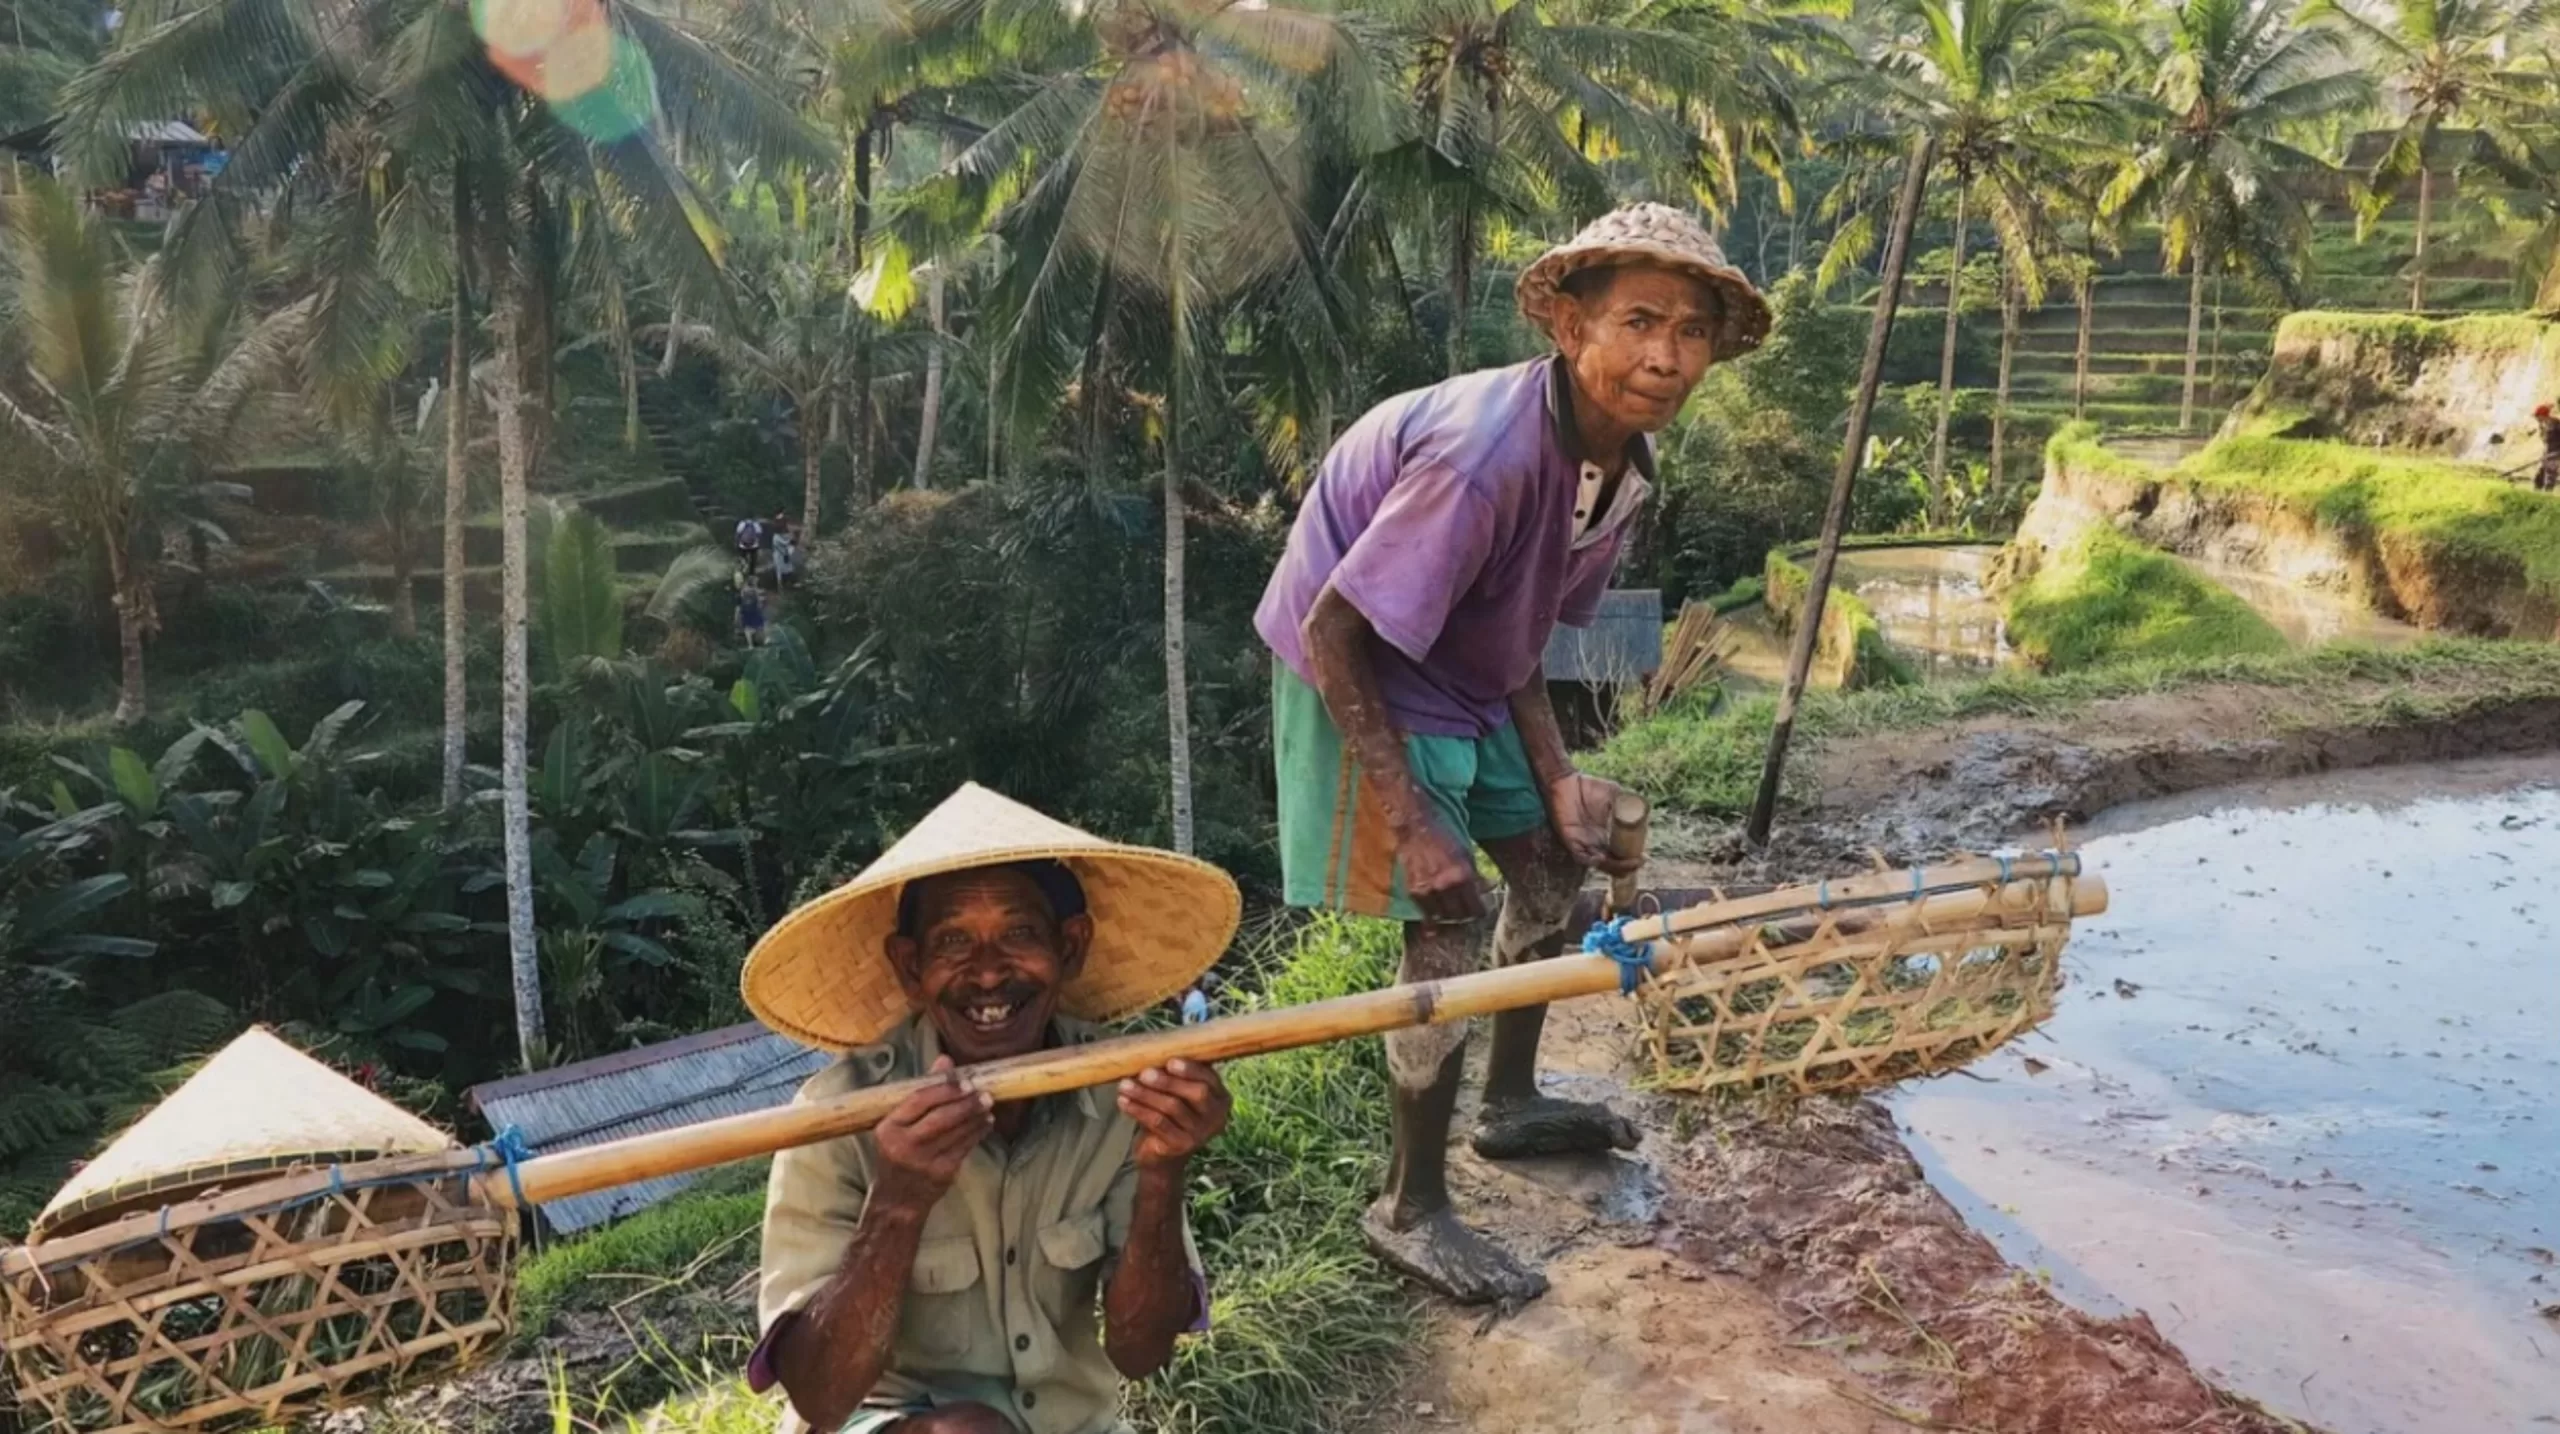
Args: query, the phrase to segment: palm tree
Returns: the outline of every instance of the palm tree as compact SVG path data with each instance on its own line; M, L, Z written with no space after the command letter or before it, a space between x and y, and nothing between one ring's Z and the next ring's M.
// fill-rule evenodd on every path
M1700 174L1701 134L1680 111L1681 99L1725 95L1738 75L1698 41L1640 13L1583 0L1533 6L1497 0L1385 0L1364 13L1394 29L1410 51L1409 87L1419 132L1366 166L1388 209L1426 233L1447 257L1449 372L1465 368L1476 278L1490 222L1554 214L1572 222L1608 209L1629 176L1613 172L1610 154L1658 192L1677 201Z
M2531 0L2390 0L2378 22L2335 0L2320 0L2310 18L2339 25L2366 52L2401 105L2402 117L2390 144L2368 177L2376 202L2388 201L2414 176L2418 187L2416 224L2410 274L2412 312L2424 310L2436 161L2434 139L2440 129L2469 120L2494 121L2526 99L2527 80L2508 69L2506 51L2510 39L2539 19Z
M2052 177L2085 160L2095 128L2111 114L2109 98L2090 91L2088 59L2116 42L2111 33L2058 0L1893 0L1884 12L1893 28L1871 72L1871 86L1889 118L1899 127L1924 131L1937 138L1937 162L1952 192L1953 218L1931 471L1933 487L1944 485L1960 306L1955 302L1976 204L1981 205L2021 281L2039 295L2043 286L2034 248Z
M2295 259L2309 240L2309 213L2289 177L2329 172L2332 166L2287 141L2292 129L2370 102L2372 86L2362 75L2342 69L2348 55L2335 28L2295 26L2279 0L2183 0L2172 16L2155 84L2154 134L2119 169L2101 205L2111 219L2140 208L2159 215L2164 261L2172 273L2183 263L2192 276L2180 430L2193 428L2206 270L2218 255L2252 268L2294 297L2299 291Z
M561 311L582 293L611 321L628 320L622 276L645 267L670 296L697 312L721 313L728 298L710 208L674 161L670 144L700 157L748 149L778 165L821 153L797 115L690 27L631 0L486 9L477 18L496 27L483 38L469 9L437 0L355 0L321 20L295 0L217 0L189 9L138 8L119 47L69 88L65 115L75 154L112 164L132 119L198 109L235 120L234 156L207 196L173 227L170 258L177 275L205 293L240 272L242 239L262 210L292 199L337 198L349 236L312 319L316 338L367 331L378 286L362 280L367 269L432 247L402 240L404 220L447 212L487 289L502 536L501 783L510 940L520 1052L529 1068L547 1059L534 925L528 775L526 517L529 488L547 445L550 383ZM596 56L602 65L570 65L570 55ZM626 335L614 345L629 368Z
M1193 849L1187 653L1183 441L1187 413L1211 388L1226 302L1249 290L1271 330L1295 328L1293 353L1324 354L1335 319L1317 235L1304 216L1290 126L1302 87L1356 84L1355 48L1336 22L1302 10L1232 7L1209 0L1113 0L1077 15L1056 32L1038 69L1013 82L1017 97L950 166L960 189L983 203L1009 262L987 299L1001 334L999 402L1018 432L1045 428L1056 398L1077 383L1094 414L1145 364L1163 384L1157 422L1164 503L1164 628L1171 829L1177 850Z
M118 622L122 682L113 720L131 724L146 711L145 641L158 625L152 590L158 533L220 455L238 450L254 427L255 400L289 368L309 328L311 305L299 302L253 322L235 304L191 313L172 303L157 262L131 267L115 241L67 189L32 177L6 208L8 293L0 312L0 425L33 446L40 492L95 544L106 560Z

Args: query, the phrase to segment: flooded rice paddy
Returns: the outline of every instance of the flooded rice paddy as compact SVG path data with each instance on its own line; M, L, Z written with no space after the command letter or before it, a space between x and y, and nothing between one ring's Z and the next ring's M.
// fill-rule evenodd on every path
M1931 1177L2021 1267L2042 1272L2064 1296L2100 1314L2141 1310L2211 1378L2337 1434L2466 1434L2560 1428L2560 1025L2560 758L2376 771L2210 793L2118 809L2088 829L2084 853L2111 885L2113 907L2074 935L2061 1011L2045 1030L1975 1068L1989 1079L1946 1078L1902 1093L1894 1110Z
M1839 556L1836 583L1859 597L1874 614L1887 640L1930 681L1976 676L2017 660L2008 640L2002 603L1988 591L1986 577L1999 549L1991 544L1846 549ZM2228 588L2269 620L2289 641L2302 647L2343 640L2386 646L2404 645L2424 637L2422 630L2372 613L2346 594L2309 588L2245 569L2181 559L2201 575ZM1783 680L1787 649L1769 625L1765 607L1755 605L1730 616L1741 641L1727 668L1746 685L1776 686Z

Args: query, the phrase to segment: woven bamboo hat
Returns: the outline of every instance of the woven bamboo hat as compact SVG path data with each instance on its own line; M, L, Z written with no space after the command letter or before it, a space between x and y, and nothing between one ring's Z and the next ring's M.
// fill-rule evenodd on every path
M1714 344L1714 359L1721 362L1753 351L1765 340L1772 320L1767 304L1745 274L1726 259L1717 240L1693 216L1669 206L1647 202L1617 209L1592 222L1571 240L1548 251L1523 271L1514 287L1521 312L1552 339L1554 311L1562 283L1573 274L1596 268L1646 263L1685 272L1709 284L1722 298L1723 322Z
M456 1147L452 1138L258 1027L252 1027L217 1054L182 1086L123 1133L58 1192L32 1225L30 1240L65 1235L139 1209L175 1202L233 1180L301 1167L349 1164L386 1156L429 1153Z
M1111 1021L1182 992L1223 953L1237 927L1242 899L1231 877L1208 863L1158 850L1109 842L1039 813L973 782L955 792L853 880L791 912L755 945L742 972L743 999L767 1027L811 1046L839 1052L874 1041L910 1014L909 1002L889 962L885 943L895 929L900 891L911 880L1016 861L1056 859L1072 871L1084 889L1094 934L1083 968L1062 992L1061 1009L1081 1019Z

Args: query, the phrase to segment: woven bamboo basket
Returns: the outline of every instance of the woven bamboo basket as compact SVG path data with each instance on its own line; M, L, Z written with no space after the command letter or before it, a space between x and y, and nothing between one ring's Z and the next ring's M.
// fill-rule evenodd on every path
M2062 949L2069 934L2077 860L2066 853L2054 857L2064 881L2009 882L2002 862L1980 883L1981 901L1951 912L1949 903L1900 899L1917 873L1897 872L1819 887L1816 909L1757 924L1727 925L1713 960L1682 959L1696 937L1671 935L1640 993L1646 1013L1645 1033L1660 1088L1697 1093L1737 1087L1802 1094L1874 1089L1955 1069L2050 1018L2060 986Z
M23 1246L0 1245L0 1328L21 1402L70 1434L219 1431L274 1423L310 1408L359 1401L490 1353L512 1333L511 1266L522 1212L540 1203L867 1131L925 1082L909 1080L531 1158L513 1134L469 1150L262 1032L251 1031L66 1185ZM2106 888L2069 854L2043 853L1817 883L1604 923L1575 955L1120 1037L968 1067L964 1079L1000 1102L1107 1084L1176 1058L1214 1062L1617 991L1641 997L1662 1085L1701 1092L1751 1082L1809 1091L1871 1088L1956 1067L2050 1014L2068 922L2106 908Z

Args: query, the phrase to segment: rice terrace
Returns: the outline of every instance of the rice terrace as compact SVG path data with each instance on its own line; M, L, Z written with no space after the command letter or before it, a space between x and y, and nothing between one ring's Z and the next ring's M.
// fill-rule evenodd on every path
M2522 0L236 0L0 0L0 1434L1897 1434L2531 1434L2560 1421L2560 16Z

